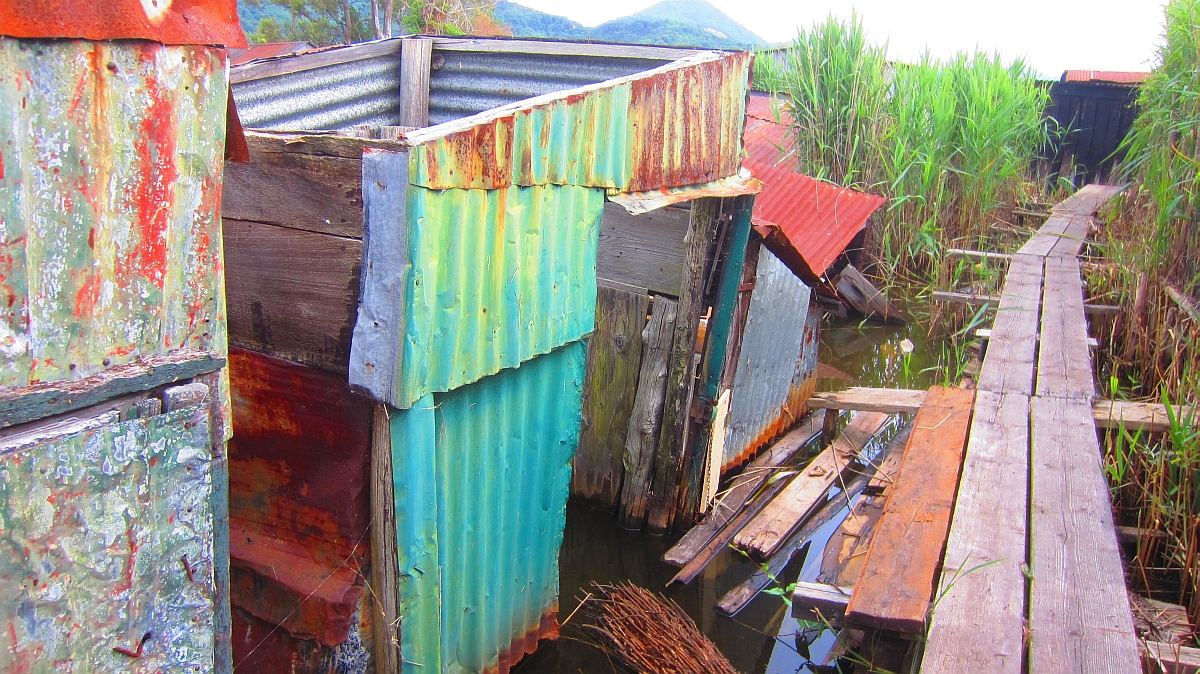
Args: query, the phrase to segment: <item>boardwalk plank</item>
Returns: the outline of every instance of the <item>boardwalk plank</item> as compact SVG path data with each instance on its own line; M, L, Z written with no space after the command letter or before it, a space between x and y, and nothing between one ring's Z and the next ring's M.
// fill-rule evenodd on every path
M1025 579L1021 568L1026 560L1029 458L1028 396L978 391L967 448L943 564L937 604L933 610L921 674L955 674L966 671L976 674L1018 674L1022 671L1025 594Z
M1070 223L1071 215L1057 212L1048 218L1042 226L1017 252L1022 255L1043 256L1049 255Z
M870 545L846 613L846 624L912 634L921 634L934 591L936 576L946 539L970 422L974 391L934 386L930 389L917 417L896 479Z
M1042 280L1043 258L1026 255L1016 255L1011 262L977 385L977 389L1005 393L1032 394Z
M1090 349L1087 343L1087 325L1084 313L1081 275L1078 261L1072 258L1047 258L1040 330L1041 347L1039 352L1036 393L1040 396L1050 396L1091 399L1095 396Z
M1033 464L1031 529L1030 672L1139 672L1139 650L1126 590L1107 486L1090 405L1085 400L1042 397L1031 399Z

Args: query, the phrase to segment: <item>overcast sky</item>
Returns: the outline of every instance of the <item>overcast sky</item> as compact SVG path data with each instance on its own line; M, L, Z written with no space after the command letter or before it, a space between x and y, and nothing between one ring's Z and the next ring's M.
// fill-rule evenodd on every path
M1148 70L1162 30L1164 0L709 0L714 5L770 43L794 38L798 26L806 27L832 13L843 17L856 10L875 39L888 42L890 58L912 61L927 48L936 56L947 56L961 50L981 49L1000 52L1005 58L1025 57L1041 74L1055 78L1067 69L1122 70ZM590 27L653 5L656 0L515 0L525 6L568 17Z

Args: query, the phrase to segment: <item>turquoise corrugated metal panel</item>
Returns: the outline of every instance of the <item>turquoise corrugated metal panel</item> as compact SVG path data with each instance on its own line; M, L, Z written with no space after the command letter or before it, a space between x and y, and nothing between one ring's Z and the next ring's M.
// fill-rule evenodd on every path
M391 419L401 575L410 574L418 558L428 556L429 522L435 518L439 569L425 571L425 578L437 578L441 601L440 614L436 616L432 601L402 603L401 618L406 672L503 672L536 647L537 639L557 634L558 553L562 540L572 458L578 442L587 346L581 340L451 392L427 396L409 410L391 410ZM428 506L428 480L436 473L436 506ZM441 651L424 653L424 662L416 654L437 642ZM419 519L419 524L401 524L401 512Z
M587 336L594 329L596 248L604 201L603 190L550 185L492 190L428 190L410 186L407 208L409 274L406 285L405 336L396 387L385 400L398 407L407 407L427 393L448 391Z
M493 189L511 185L570 184L605 188L623 192L642 191L705 183L736 174L741 160L741 136L752 54L704 52L637 75L529 99L466 118L408 133L404 138L413 145L410 170L412 184L435 189L458 188Z
M0 598L0 629L5 635L0 671L37 674L66 671L212 672L214 664L214 571L210 426L208 406L197 406L151 417L118 423L115 411L81 422L73 432L21 442L8 437L0 451ZM137 660L113 650L118 648L141 653Z

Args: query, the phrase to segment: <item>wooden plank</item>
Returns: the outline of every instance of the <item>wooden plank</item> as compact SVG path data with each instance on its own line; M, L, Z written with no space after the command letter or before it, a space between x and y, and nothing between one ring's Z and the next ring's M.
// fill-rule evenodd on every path
M362 246L359 240L225 218L223 222L226 269L226 288L229 322L229 339L231 344L335 372L347 372L353 327L357 313Z
M1195 323L1200 324L1200 311L1189 298L1176 289L1170 286L1166 286L1166 291L1171 298L1191 319Z
M915 421L898 474L873 537L846 613L847 624L916 635L923 631L947 534L958 483L958 477L969 429L974 391L934 386L930 389Z
M1083 309L1082 281L1078 261L1072 258L1048 258L1046 262L1044 293L1039 337L1041 344L1039 351L1036 391L1037 395L1091 399L1095 396L1090 349L1088 345L1087 324Z
M794 616L809 620L818 620L831 622L838 621L844 616L853 589L819 583L796 581L792 597L792 612Z
M662 414L669 357L672 351L676 320L677 302L661 297L655 297L653 312L642 334L643 351L635 396L627 430L623 465L627 468L622 487L619 524L626 529L641 529L645 519Z
M399 125L410 127L424 127L429 125L429 85L432 51L434 40L427 38L410 37L402 39L401 54L400 102Z
M1000 303L992 326L993 334L985 354L977 386L978 390L1032 394L1041 292L1043 258L1017 254L1010 263Z
M694 201L690 212L688 230L684 243L685 261L671 356L669 362L661 430L655 459L654 476L647 526L651 532L665 532L672 524L677 488L685 458L683 454L695 368L694 356L705 293L704 283L717 230L721 199L704 198Z
M323 67L394 54L399 54L402 40L384 40L327 49L311 53L254 62L232 68L230 72L230 83L235 84L248 81L298 72Z
M842 477L860 451L888 420L888 414L874 412L859 412L833 444L814 459L800 474L790 481L775 499L734 537L734 545L758 560L771 556L820 504L829 488Z
M1070 214L1055 212L1042 226L1018 251L1018 255L1045 256L1050 254L1054 246L1065 231L1070 221Z
M843 391L815 393L805 404L811 409L832 409L883 412L891 414L914 413L920 410L922 403L926 396L926 391L922 390L856 387L852 387Z
M1108 491L1090 404L1082 399L1036 397L1031 400L1032 432L1032 474L1030 627L1032 631L1029 658L1030 672L1134 672L1139 666L1139 651L1127 595Z
M0 391L0 428L7 427L95 405L114 397L136 393L219 370L225 365L225 359L206 351L182 350L166 355L148 355L79 380L41 383L23 387L8 388Z
M1156 642L1141 642L1142 656L1145 667L1143 671L1153 674L1200 674L1200 649L1181 645Z
M737 514L741 512L753 495L759 493L765 482L779 473L773 469L783 465L787 462L821 433L825 413L810 415L797 427L762 452L733 480L729 490L717 500L705 521L693 527L661 557L664 562L681 567L691 562L704 547L716 537ZM726 541L733 536L733 532L729 532Z
M1051 255L1062 256L1077 256L1086 244L1092 223L1092 217L1076 213L1069 218L1068 223L1059 239L1051 249Z
M1145 639L1161 643L1185 645L1195 643L1193 636L1194 632L1186 608L1180 605L1146 598L1129 592L1129 598L1133 614L1134 628L1140 639Z
M344 138L348 152L356 148L360 157L348 158L314 153L305 142L289 144L285 137L248 133L247 140L251 154L251 163L228 162L225 167L221 213L224 218L260 222L346 237L362 238L363 203L361 180L361 161L362 143Z
M371 524L371 549L372 597L377 613L372 617L375 661L379 672L400 672L399 636L398 577L399 572L397 550L391 432L388 409L385 405L375 403L372 421L370 482Z
M986 295L945 291L934 291L932 294L932 300L936 302L953 303L961 303L976 307L983 306L995 307L999 305L1001 297L993 295Z
M1021 570L1026 560L1029 467L1028 398L1023 395L978 391L958 492L945 551L937 601L932 613L921 674L958 674L969 671L975 674L1018 674L1023 671L1023 656L1026 577Z
M604 214L601 220L596 262L597 276L648 289L652 293L679 297L684 265L684 240L688 230L689 214L686 209L666 208L637 216L630 215L623 207L610 202L604 204Z
M699 53L698 49L638 45L562 42L512 39L460 38L439 37L434 39L436 50L581 56L599 56L612 58L652 59L672 61Z
M1007 261L1012 257L1008 254L965 249L951 248L945 251L946 257L963 257L971 259L987 260L992 259ZM1019 209L1014 209L1014 213L1041 216L1043 214L1026 211L1019 211Z
M1124 189L1122 186L1104 185L1092 183L1080 188L1074 195L1054 206L1054 210L1069 213L1087 215L1093 214L1106 202Z
M623 463L630 420L637 390L642 353L642 332L646 325L650 297L601 286L597 288L596 327L588 342L587 370L584 386L581 431L578 448L573 460L571 493L610 506L618 504L624 472Z
M902 313L893 306L880 291L873 286L853 265L847 265L833 282L840 298L847 302L863 315L894 323L905 323L906 320Z
M1097 428L1106 429L1124 428L1132 432L1138 431L1149 432L1167 432L1170 428L1168 411L1165 405L1158 403L1151 403L1102 400L1094 403L1093 414ZM1185 424L1200 421L1191 406L1173 406L1172 410L1177 420Z

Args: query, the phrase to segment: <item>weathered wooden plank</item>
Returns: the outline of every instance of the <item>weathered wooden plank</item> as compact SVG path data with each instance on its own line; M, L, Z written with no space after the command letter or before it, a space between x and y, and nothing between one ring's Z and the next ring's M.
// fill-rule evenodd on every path
M1018 674L1023 671L1025 580L1022 568L1026 560L1029 467L1028 398L1023 395L978 391L958 492L945 551L937 602L932 612L925 653L921 670L922 674L958 674L969 671L978 674Z
M1011 255L1002 253L998 253L966 249L950 248L945 251L946 257L962 257L972 259L986 260L993 259L1005 261L1010 259Z
M974 391L934 386L930 389L915 421L896 480L892 487L883 513L874 533L846 614L848 624L916 635L922 632L935 587L935 581L946 539L970 422Z
M637 216L631 215L619 204L605 203L603 217L601 221L596 262L597 276L648 289L652 293L678 297L681 289L685 251L684 240L688 230L689 211L677 208L665 208Z
M1107 485L1090 405L1082 399L1036 397L1031 400L1032 432L1032 474L1030 627L1032 631L1029 659L1030 672L1134 672L1139 666L1139 651L1128 600Z
M845 614L853 589L818 583L796 581L792 597L792 612L795 616L809 620L836 621L841 619Z
M248 132L247 139L251 154L251 163L228 162L225 167L221 214L226 219L246 220L347 237L361 238L363 234L363 203L361 181L361 155L363 144L352 139L343 139L349 146L357 149L359 157L351 158L319 154L311 150L308 143L288 143L285 137Z
M587 372L584 387L581 431L578 449L573 460L571 493L609 506L618 504L624 473L623 463L630 420L636 394L642 355L642 335L649 306L648 296L601 286L597 288L596 327L588 342Z
M227 295L230 337L231 344L336 372L347 372L352 333L357 312L361 258L361 241L240 220L224 219Z
M1087 237L1091 230L1092 219L1089 215L1077 214L1071 216L1062 234L1049 253L1054 256L1076 256L1080 253L1087 241Z
M1128 594L1133 614L1134 627L1139 638L1163 643L1187 645L1195 643L1193 636L1194 632L1188 614L1187 608L1180 605L1146 598L1133 593ZM1118 527L1118 537L1120 537L1120 527Z
M684 243L685 261L671 356L669 362L661 430L655 459L654 476L647 527L651 532L664 532L670 528L674 515L676 492L685 458L683 454L695 368L694 355L705 294L704 282L709 266L719 218L720 198L705 198L694 201L690 212L688 228Z
M1039 338L1041 343L1039 352L1036 389L1037 395L1091 399L1095 394L1090 350L1088 344L1087 325L1083 310L1082 280L1078 261L1072 258L1047 258L1046 263L1045 280Z
M735 536L733 545L758 559L764 559L773 554L816 508L823 501L830 486L840 479L860 451L888 420L888 414L874 412L859 412L833 444L814 459L800 474L790 481L773 501Z
M1123 190L1122 186L1105 185L1092 183L1084 186L1073 195L1065 200L1054 206L1054 211L1090 215L1096 212L1104 203Z
M114 397L151 389L218 370L225 366L225 359L206 351L182 350L166 355L146 355L126 364L115 366L83 379L35 384L23 387L8 388L0 391L0 428L84 408Z
M999 307L993 323L993 336L989 341L977 385L978 390L1032 395L1041 293L1043 258L1026 255L1016 255L1010 262Z
M809 408L885 412L890 414L913 413L919 411L927 392L923 390L852 387L843 391L815 393L806 403Z
M622 487L619 522L622 527L630 529L641 529L645 519L662 414L669 357L672 351L677 311L677 302L660 296L654 299L652 315L642 334L642 356L636 392L629 418L623 463L625 475Z
M932 294L932 300L936 302L953 303L961 303L975 307L983 306L996 307L1000 302L1001 297L993 295L986 295L945 291L934 291Z
M1165 432L1170 429L1170 419L1166 406L1160 403L1153 403L1102 400L1094 402L1093 415L1097 428L1106 429L1124 428L1130 431ZM1184 424L1200 422L1192 406L1173 406L1172 412L1179 422Z
M372 617L375 661L379 672L400 672L398 621L398 567L391 432L387 406L376 403L372 420L371 451L370 498L372 515L371 524L371 564L373 599L377 612Z
M395 54L399 56L402 40L383 40L370 42L309 53L288 58L257 61L231 69L230 80L231 84L271 77L370 58Z
M839 274L834 284L839 296L865 316L877 318L886 322L905 323L906 320L902 313L893 306L882 293L877 290L853 265L847 265Z
M765 450L744 469L741 475L733 479L733 483L725 495L718 498L705 521L693 527L670 549L661 557L664 562L681 567L689 563L745 507L751 496L759 492L764 483L779 471L771 470L783 465L821 433L825 413L809 415L800 425ZM725 541L732 537L733 532L729 532Z
M1200 674L1200 648L1189 647L1180 645L1156 642L1141 642L1142 654L1145 671L1151 674Z
M1065 232L1070 220L1070 214L1055 212L1042 226L1018 251L1019 255L1045 256L1049 255L1061 236Z
M641 45L620 45L597 43L583 43L534 40L479 38L466 37L436 37L435 42L436 50L457 51L485 52L585 56L600 56L610 58L658 59L665 61L671 61L697 53L697 49Z
M410 37L402 40L401 55L400 106L399 124L408 127L424 127L429 125L429 85L432 51L434 40L427 38Z

